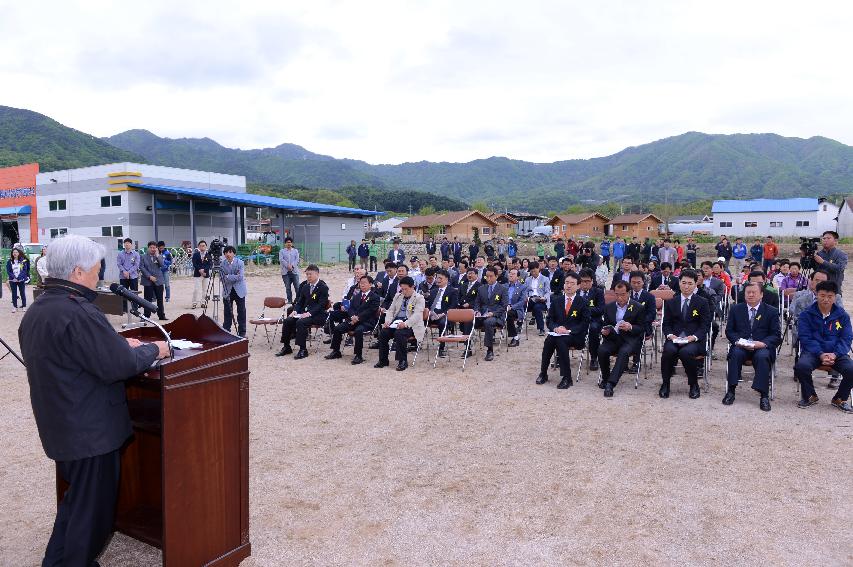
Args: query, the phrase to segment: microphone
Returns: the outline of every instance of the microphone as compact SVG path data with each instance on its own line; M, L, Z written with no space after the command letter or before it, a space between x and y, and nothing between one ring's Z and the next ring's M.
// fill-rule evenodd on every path
M111 292L122 297L133 304L137 307L150 312L157 312L158 308L156 304L150 302L140 297L135 293L120 285L113 282L109 287Z

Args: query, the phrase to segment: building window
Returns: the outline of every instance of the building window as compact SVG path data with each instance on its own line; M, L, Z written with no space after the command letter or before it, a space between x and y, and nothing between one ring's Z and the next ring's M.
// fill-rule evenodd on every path
M55 229L50 229L50 235L51 239L54 239L67 234L69 229L65 228L53 228Z
M746 221L748 222L744 222L744 227L749 228L757 228L757 222L753 221Z
M825 203L823 206L823 210L822 208L823 211L827 211L827 206Z
M102 228L102 236L107 237L114 237L118 238L123 236L122 226L106 226Z
M730 228L733 226L731 221L722 221L718 223L721 228Z
M101 197L101 208L108 207L121 207L121 195L110 195Z
M600 228L600 227L596 225L596 226L593 227L593 231L596 232L598 232Z
M53 200L49 202L49 211L62 211L66 210L66 200Z
M482 231L481 231L483 235L490 235L491 233L491 228L489 227L482 227Z
M623 224L622 226L622 230L623 232L627 232L628 230L628 226L627 224Z
M773 228L782 228L783 226L783 222L779 221L771 221L770 223L770 227Z
M806 220L802 221L796 221L796 226L799 227L806 227L810 226L810 221Z
M412 229L410 228L405 228L405 235L409 235L409 236L413 234Z
M567 228L567 225L563 224L565 225L562 225L562 232L565 233Z
M440 226L438 230L438 233L441 234L446 234L446 226Z

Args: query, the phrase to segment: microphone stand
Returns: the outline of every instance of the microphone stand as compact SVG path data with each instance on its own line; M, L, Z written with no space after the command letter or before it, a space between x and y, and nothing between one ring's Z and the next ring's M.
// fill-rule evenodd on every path
M149 323L158 329L163 336L169 348L169 353L170 359L174 359L174 350L172 346L170 334L158 323L152 320L148 317L139 312L139 308L130 303L129 306L129 312L146 323L137 323L133 324L134 328L138 326L143 326L147 323Z
M21 356L16 353L0 336L0 344L8 351L0 357L0 360L2 360L10 354L14 356L22 365L26 367L25 363Z

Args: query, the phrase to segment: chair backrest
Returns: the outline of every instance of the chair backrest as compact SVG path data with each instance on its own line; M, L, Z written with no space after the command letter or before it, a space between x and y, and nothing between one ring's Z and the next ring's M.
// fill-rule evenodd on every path
M604 295L606 305L608 303L610 303L616 301L616 295L615 291L609 290L605 290Z
M665 290L661 289L654 290L649 291L654 297L659 298L665 301L672 299L675 295L674 290L669 289Z
M473 309L449 309L446 313L447 321L453 323L469 323L474 321L475 317L475 313Z
M265 297L263 304L265 308L272 308L276 309L279 308L283 308L286 304L286 299L282 297L274 297Z

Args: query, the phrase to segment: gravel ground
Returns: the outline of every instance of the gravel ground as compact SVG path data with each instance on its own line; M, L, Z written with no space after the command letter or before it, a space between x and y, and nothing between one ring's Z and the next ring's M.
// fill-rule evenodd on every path
M542 339L533 335L510 353L498 349L495 362L470 364L463 375L457 358L441 360L436 371L423 355L407 372L373 369L377 351L368 351L367 364L352 368L348 359L324 361L325 345L303 361L275 358L262 341L253 344L251 363L251 537L253 553L243 566L319 565L852 565L853 546L849 543L853 418L831 409L824 376L817 379L821 404L799 411L788 348L783 349L772 413L759 412L757 396L742 385L733 407L720 405L724 389L724 338L718 342L710 392L689 401L684 374L675 376L670 400L658 399L659 372L654 367L636 391L624 376L613 399L604 399L592 373L568 391L556 390L556 379L541 387L535 384ZM9 357L0 363L3 390L0 441L5 462L0 471L0 565L38 565L49 534L54 513L53 467L41 449L31 411L25 372ZM160 565L158 550L117 534L100 560L103 566ZM273 271L259 270L249 278L249 315L258 314L264 293L280 293L281 281ZM174 281L168 315L187 312L192 282L182 279ZM16 330L22 315L9 314L4 297L0 334L17 350ZM336 268L323 274L336 296L342 288L346 272Z

